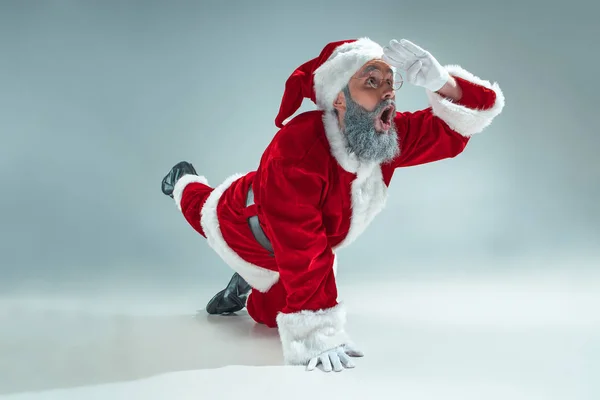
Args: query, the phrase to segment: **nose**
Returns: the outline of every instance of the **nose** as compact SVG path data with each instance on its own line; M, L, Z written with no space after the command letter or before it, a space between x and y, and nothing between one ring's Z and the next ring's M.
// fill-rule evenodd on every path
M384 88L382 96L382 100L394 99L395 97L395 92L392 87L391 87L388 85L384 87Z

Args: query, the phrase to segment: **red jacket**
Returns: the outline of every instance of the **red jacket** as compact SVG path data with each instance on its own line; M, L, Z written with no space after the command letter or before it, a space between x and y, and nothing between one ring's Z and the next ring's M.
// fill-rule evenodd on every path
M257 170L231 177L215 188L202 209L201 227L210 244L232 268L238 272L257 290L265 292L280 279L287 290L287 300L280 319L280 329L293 329L300 312L323 310L337 310L337 291L335 279L335 252L355 240L384 207L388 188L396 168L407 167L454 157L462 152L473 134L481 132L504 107L504 98L498 86L478 78L458 66L447 66L448 71L455 77L463 92L461 102L455 103L427 91L430 107L416 112L397 112L394 121L399 135L400 155L391 162L383 165L361 164L345 150L335 117L320 111L307 112L295 117L277 133L263 154ZM247 221L248 215L258 215L262 228L273 245L275 258L253 238ZM246 195L251 184L255 195L255 206L246 207ZM285 320L287 315L294 319L288 324Z

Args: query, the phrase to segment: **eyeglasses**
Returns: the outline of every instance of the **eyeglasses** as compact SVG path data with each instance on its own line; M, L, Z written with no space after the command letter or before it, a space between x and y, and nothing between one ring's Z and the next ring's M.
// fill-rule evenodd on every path
M365 83L373 89L377 89L381 87L384 82L391 86L395 90L399 90L403 85L403 80L401 75L397 72L393 74L393 79L385 79L381 71L374 69L369 71L366 76L356 77L352 79L365 79L366 77Z

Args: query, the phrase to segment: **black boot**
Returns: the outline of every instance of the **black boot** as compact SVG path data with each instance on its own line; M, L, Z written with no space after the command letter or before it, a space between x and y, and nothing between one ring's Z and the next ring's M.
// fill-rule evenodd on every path
M241 310L245 307L247 298L251 290L251 286L237 273L234 273L226 288L215 295L208 303L206 307L207 314L224 314L233 313Z
M173 167L169 173L163 178L161 188L163 193L169 197L173 198L173 193L174 187L178 180L183 176L189 174L194 175L198 175L192 164L184 161L181 161Z

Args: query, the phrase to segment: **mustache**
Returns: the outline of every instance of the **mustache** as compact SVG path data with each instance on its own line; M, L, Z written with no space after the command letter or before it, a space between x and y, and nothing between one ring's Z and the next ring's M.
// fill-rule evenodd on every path
M377 109L381 110L382 109L389 106L393 106L395 109L396 104L394 100L392 99L388 99L381 101L378 106Z
M395 101L391 99L387 99L380 102L373 111L371 111L368 113L375 115L379 114L384 109L390 106L392 106L395 110L396 106Z

